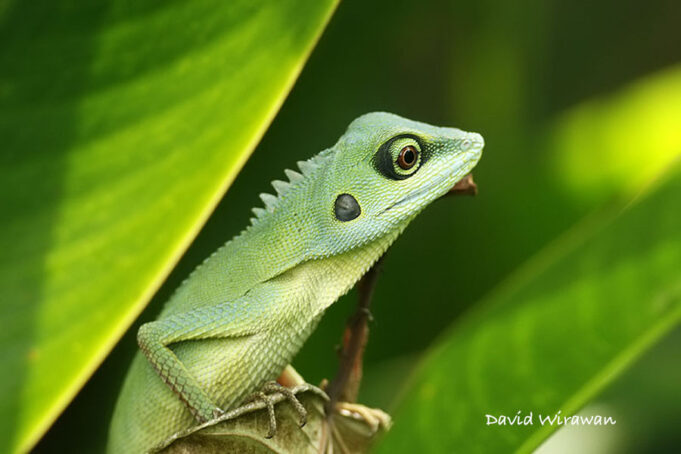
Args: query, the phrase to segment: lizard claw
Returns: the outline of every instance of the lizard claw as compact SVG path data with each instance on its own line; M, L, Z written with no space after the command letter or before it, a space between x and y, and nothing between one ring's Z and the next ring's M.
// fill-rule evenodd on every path
M270 439L277 433L277 424L274 409L274 395L281 394L289 401L300 417L298 426L303 427L307 421L307 411L298 399L292 390L273 381L265 383L261 391L253 395L248 401L254 401L259 400L265 403L268 412L269 420L269 429L266 438Z
M336 405L336 409L341 415L363 421L369 426L373 433L375 433L381 428L388 430L392 426L392 421L390 416L382 410L375 408L370 408L360 404L345 402L338 402Z
M216 419L226 412L225 411L218 407L215 407L213 410L213 419Z
M307 419L307 411L298 399L293 391L290 389L281 385L275 381L265 384L264 392L269 392L273 394L279 393L283 395L291 404L294 408L298 414L300 418L299 426L302 427L306 425Z

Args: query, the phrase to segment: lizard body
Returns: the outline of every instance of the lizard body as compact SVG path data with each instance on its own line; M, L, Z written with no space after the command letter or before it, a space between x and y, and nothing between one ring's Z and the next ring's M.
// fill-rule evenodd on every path
M476 165L483 148L482 136L452 128L439 128L385 113L370 113L356 119L336 144L299 165L302 174L286 170L290 182L272 182L279 195L261 195L266 207L253 209L256 215L247 229L216 251L187 278L169 300L156 321L142 325L137 336L141 348L125 380L111 423L108 451L113 454L149 451L171 435L237 406L266 383L278 377L314 329L324 310L352 287L424 207L450 189Z

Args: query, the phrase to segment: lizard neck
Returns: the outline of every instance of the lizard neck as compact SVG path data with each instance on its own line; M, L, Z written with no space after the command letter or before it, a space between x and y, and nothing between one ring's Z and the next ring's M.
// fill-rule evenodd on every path
M369 270L401 233L406 225L362 247L334 256L308 261L296 267L296 273L304 277L309 283L311 297L307 300L309 305L306 309L312 319L318 319L329 306L350 290L365 273Z

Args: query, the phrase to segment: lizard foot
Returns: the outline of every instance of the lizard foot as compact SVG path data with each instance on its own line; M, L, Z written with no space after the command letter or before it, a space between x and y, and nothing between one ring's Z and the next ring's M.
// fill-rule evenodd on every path
M303 389L311 391L327 399L326 393L318 388L308 384L303 387L295 387L301 389L291 389L281 385L274 381L265 383L261 391L253 395L248 401L260 401L265 403L268 412L269 420L269 427L267 435L265 437L269 439L275 436L277 429L277 424L274 409L275 400L277 395L281 395L288 400L299 415L299 424L301 428L307 423L307 411L297 398L296 393L302 391Z
M212 414L213 418L211 419L216 419L218 418L226 412L219 407L215 407L212 411Z
M372 430L375 434L381 427L388 430L392 424L391 416L379 409L375 408L370 408L360 404L345 402L338 402L336 405L336 409L338 413L344 416L364 421Z

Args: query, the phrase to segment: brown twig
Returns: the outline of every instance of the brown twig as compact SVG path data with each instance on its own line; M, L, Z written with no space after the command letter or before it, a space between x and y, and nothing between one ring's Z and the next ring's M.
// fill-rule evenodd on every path
M347 321L343 337L343 343L339 353L340 363L338 372L334 378L329 384L326 391L330 399L327 403L327 415L331 414L335 405L338 401L352 402L356 401L362 374L362 359L368 336L368 323L371 319L370 306L373 293L384 255L371 268L358 283L358 291L359 301L356 311Z
M468 174L455 184L445 196L456 195L477 195L478 191L476 183L474 182L472 174Z

